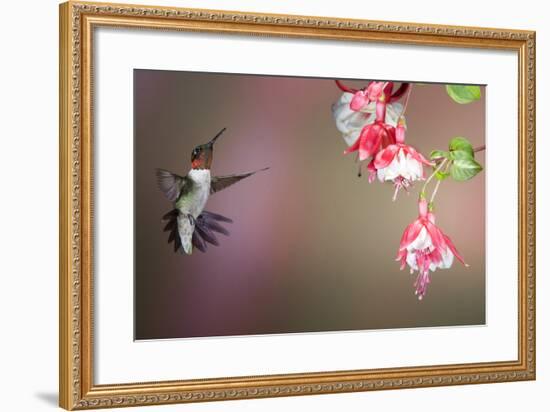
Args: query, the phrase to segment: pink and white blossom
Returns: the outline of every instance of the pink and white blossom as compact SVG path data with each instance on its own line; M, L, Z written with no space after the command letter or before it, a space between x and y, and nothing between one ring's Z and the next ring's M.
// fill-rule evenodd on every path
M350 108L354 111L360 111L372 102L376 102L380 100L385 101L385 90L389 94L391 94L391 90L393 86L393 83L390 84L385 82L371 82L365 90L360 90L355 93L350 103Z
M363 127L358 139L343 153L348 154L357 151L359 152L359 161L362 161L374 156L383 148L396 143L395 136L395 128L385 122L386 114L386 103L381 101L376 102L375 120L374 122Z
M396 261L401 262L401 269L408 265L411 273L418 272L414 285L416 289L415 293L420 300L425 296L429 283L431 282L430 273L438 269L447 269L451 267L455 256L462 264L467 266L459 253L450 238L443 233L439 227L435 225L435 217L433 213L428 210L428 202L424 199L419 200L419 215L417 219L406 228L402 236Z
M360 135L362 130L366 125L374 123L375 119L376 103L373 101L362 107L360 111L351 110L351 102L354 97L353 93L344 92L339 99L332 107L332 112L337 128L341 133L347 145L350 146L356 142ZM386 105L386 110L385 123L394 127L397 125L398 119L403 107L401 103L391 103Z
M402 120L399 124L396 128L395 135L396 143L390 145L379 151L369 168L370 175L369 180L373 180L375 173L380 181L392 181L395 186L395 190L393 200L395 200L399 190L403 188L407 191L414 181L425 179L424 165L430 166L434 165L413 147L404 143L405 139L405 127Z

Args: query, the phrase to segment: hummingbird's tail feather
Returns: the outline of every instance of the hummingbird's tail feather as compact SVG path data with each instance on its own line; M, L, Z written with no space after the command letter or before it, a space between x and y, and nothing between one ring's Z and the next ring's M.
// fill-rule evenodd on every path
M222 215L221 215L203 210L201 214L204 218L209 220L210 221L221 221L231 223L233 222L233 220Z
M229 236L229 231L218 222L232 223L233 221L225 216L210 212L204 211L193 221L176 209L173 209L164 215L162 220L167 222L163 230L169 232L168 243L173 243L175 252L191 254L193 247L202 252L206 252L208 243L218 246L219 242L214 233L215 232Z
M219 246L219 243L216 237L212 231L205 225L201 225L197 224L195 228L195 233L205 241L215 246Z
M168 243L174 243L174 252L177 252L182 246L178 231L177 217L179 213L177 209L174 209L169 212L165 214L162 218L163 221L168 221L164 228L164 232L169 232Z
M222 234L226 236L230 236L230 232L214 220L208 220L207 222L205 218L204 221L205 219L204 225L207 226L210 231L216 232Z
M204 240L198 235L196 231L193 233L192 240L193 247L195 247L200 251L204 253L205 251L206 253L207 246Z
M169 225L171 221L172 223L173 221L173 219L177 218L178 212L178 210L177 209L173 209L164 215L163 214L162 220L165 221L169 221ZM165 230L166 232L166 229Z

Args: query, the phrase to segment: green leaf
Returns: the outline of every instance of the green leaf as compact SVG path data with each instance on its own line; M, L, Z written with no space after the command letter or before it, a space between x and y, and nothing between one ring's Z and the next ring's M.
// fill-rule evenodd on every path
M474 156L472 152L463 150L457 150L450 152L450 158L453 160L474 159Z
M465 158L461 159L454 159L450 167L450 173L453 178L458 181L464 181L468 180L472 178L476 175L484 168L472 158Z
M460 104L465 104L473 102L481 98L481 90L479 86L451 85L446 85L446 90L449 96L456 102Z
M448 158L450 157L450 153L446 151L438 150L433 150L430 154L430 159L443 158Z
M468 153L472 159L474 156L474 152L473 147L469 141L466 138L462 137L455 137L450 141L449 145L449 149L451 152L451 157L453 156L453 152L457 151L462 151Z

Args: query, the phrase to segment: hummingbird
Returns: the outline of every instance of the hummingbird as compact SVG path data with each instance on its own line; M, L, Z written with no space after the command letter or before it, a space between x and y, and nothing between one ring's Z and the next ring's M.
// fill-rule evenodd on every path
M181 251L190 255L195 247L202 252L206 251L206 242L215 245L219 244L213 232L229 235L228 231L222 226L221 222L232 223L232 220L222 215L203 210L210 196L260 171L268 170L266 168L246 173L211 177L211 169L214 145L218 138L225 132L226 128L224 128L207 143L196 146L191 153L191 168L186 176L181 176L164 169L156 168L156 174L158 186L168 200L173 202L174 208L163 216L162 220L168 222L163 230L169 232L168 243L174 242L174 251Z

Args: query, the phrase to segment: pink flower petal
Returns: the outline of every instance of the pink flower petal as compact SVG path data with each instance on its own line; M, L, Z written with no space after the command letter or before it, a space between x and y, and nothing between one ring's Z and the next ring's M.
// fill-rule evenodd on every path
M391 95L393 88L393 82L387 82L387 83L383 90L384 94L389 98Z
M443 259L441 254L438 248L435 248L430 254L431 261L435 264L438 265L442 262Z
M416 160L427 165L428 166L432 166L435 164L433 163L428 160L412 146L406 145L407 146L405 150Z
M446 244L443 234L439 228L434 224L428 220L425 226L432 240L432 243L436 248L441 249L445 248Z
M407 226L404 231L401 238L399 247L398 252L398 257L400 253L406 249L410 242L407 242L407 241L409 237L409 233L411 230L413 226L417 221L415 219L415 221Z
M394 127L384 123L380 125L383 127L385 133L383 135L382 147L385 147L389 145L396 144L396 134L395 129Z
M456 258L460 261L463 265L468 266L468 264L466 264L462 256L460 255L458 251L449 237L444 234L442 234L443 237L447 245Z
M376 82L371 82L367 88L368 95L371 100L377 100L381 95L383 91L384 82L378 82L374 81Z
M369 173L368 179L369 183L371 183L375 180L376 176L377 170L374 164L374 159L372 159L369 163L368 162L367 169Z
M374 165L377 169L381 169L387 167L394 159L398 152L399 148L397 145L390 145L380 151L379 151L374 160Z
M367 148L367 144L365 141L365 139L361 139L361 142L359 146L359 161L363 161L367 159L371 154L369 150Z
M360 136L353 144L344 151L344 154L348 154L356 151L359 149L360 141Z
M402 236L400 243L400 250L406 249L418 236L421 230L424 226L418 218L406 228Z
M408 251L405 249L400 251L399 251L397 256L396 261L400 261L400 270L403 270L406 266L406 260Z
M377 152L380 144L380 133L379 135L380 127L378 124L375 123L370 125L366 126L361 134L361 140L359 148L359 156L360 160L364 160L372 155Z
M355 93L350 103L350 106L351 110L356 111L360 111L364 106L368 105L369 101L368 97L365 91L361 90L359 90L359 91Z

